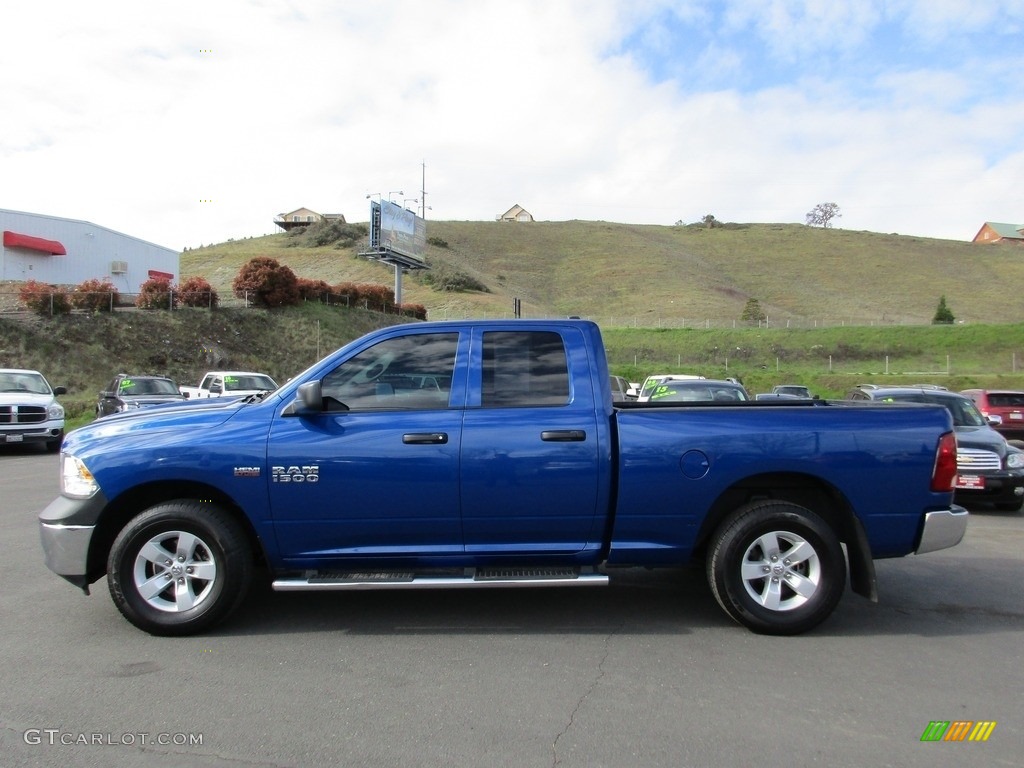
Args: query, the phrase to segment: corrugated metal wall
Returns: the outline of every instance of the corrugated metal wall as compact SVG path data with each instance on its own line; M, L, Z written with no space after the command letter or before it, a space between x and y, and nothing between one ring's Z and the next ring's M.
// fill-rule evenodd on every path
M53 284L76 285L88 279L109 279L121 292L136 293L148 278L150 270L174 274L174 282L178 282L180 253L88 222L0 209L0 231L11 231L26 235L59 241L65 247L67 255L57 256L21 248L4 248L0 243L0 280L17 281L37 280ZM114 274L111 270L113 262L124 262L128 270L122 274Z

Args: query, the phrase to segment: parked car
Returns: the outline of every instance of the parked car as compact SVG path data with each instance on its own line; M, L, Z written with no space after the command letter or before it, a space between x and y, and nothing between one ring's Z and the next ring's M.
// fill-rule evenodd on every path
M670 402L743 402L751 400L750 396L742 385L727 380L695 379L691 380L670 380L656 386L649 396L649 402L653 403Z
M25 369L0 369L0 443L7 444L34 443L43 442L47 451L54 452L60 449L64 435L65 421L64 407L56 401L56 396L67 393L63 386L52 387L43 375L37 371Z
M131 375L122 373L114 377L104 390L100 392L96 408L97 418L115 413L151 406L184 401L185 397L181 394L175 381L167 377L150 375Z
M1000 390L968 389L961 392L971 399L986 418L998 417L1000 422L992 424L993 428L1009 440L1024 440L1024 391L1014 390Z
M655 388L662 384L675 381L683 381L704 379L705 377L699 375L677 374L660 374L648 376L641 385L638 397L638 402L647 402Z
M772 388L772 394L780 395L786 395L803 398L810 398L814 397L808 387L802 385L786 384L784 385L777 385Z
M848 393L847 398L851 400L906 403L913 402L943 405L952 414L957 441L957 459L958 475L955 498L956 503L970 506L972 502L992 503L1000 510L1019 511L1024 503L1024 451L1008 444L1005 438L993 429L970 397L941 388L923 387L897 387L861 386Z
M198 387L182 386L180 390L184 397L189 399L227 397L246 397L251 395L276 390L278 385L269 375L257 372L241 371L210 371L205 374Z

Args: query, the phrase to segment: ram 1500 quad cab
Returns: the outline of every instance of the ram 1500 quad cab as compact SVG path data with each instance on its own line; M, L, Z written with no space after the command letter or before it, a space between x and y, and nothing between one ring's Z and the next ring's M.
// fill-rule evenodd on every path
M704 564L710 588L726 614L757 633L792 634L813 628L833 612L849 576L853 591L876 598L874 561L955 546L965 533L968 512L952 503L956 471L956 444L949 413L941 407L791 401L681 404L613 403L605 354L598 326L582 320L414 323L386 328L354 341L266 395L112 415L68 434L61 455L61 495L39 515L43 549L48 567L83 590L105 575L112 598L128 621L155 635L196 633L225 618L242 600L258 562L269 570L275 591L605 585L619 567Z

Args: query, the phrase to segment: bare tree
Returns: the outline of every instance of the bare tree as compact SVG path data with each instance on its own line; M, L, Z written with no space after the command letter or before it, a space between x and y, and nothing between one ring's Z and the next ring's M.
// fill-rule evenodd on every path
M833 219L841 217L840 209L837 203L831 202L817 204L811 211L806 214L806 224L810 226L820 226L824 228L831 228Z

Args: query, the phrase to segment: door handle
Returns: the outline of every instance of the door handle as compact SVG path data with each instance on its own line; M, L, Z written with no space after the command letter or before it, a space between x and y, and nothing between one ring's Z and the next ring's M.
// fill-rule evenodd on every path
M436 432L434 433L408 433L403 435L402 442L405 444L425 444L434 445L445 444L449 441L447 433L442 433Z
M542 431L541 436L542 441L557 442L582 442L586 440L586 430L573 429L571 430L548 430Z

